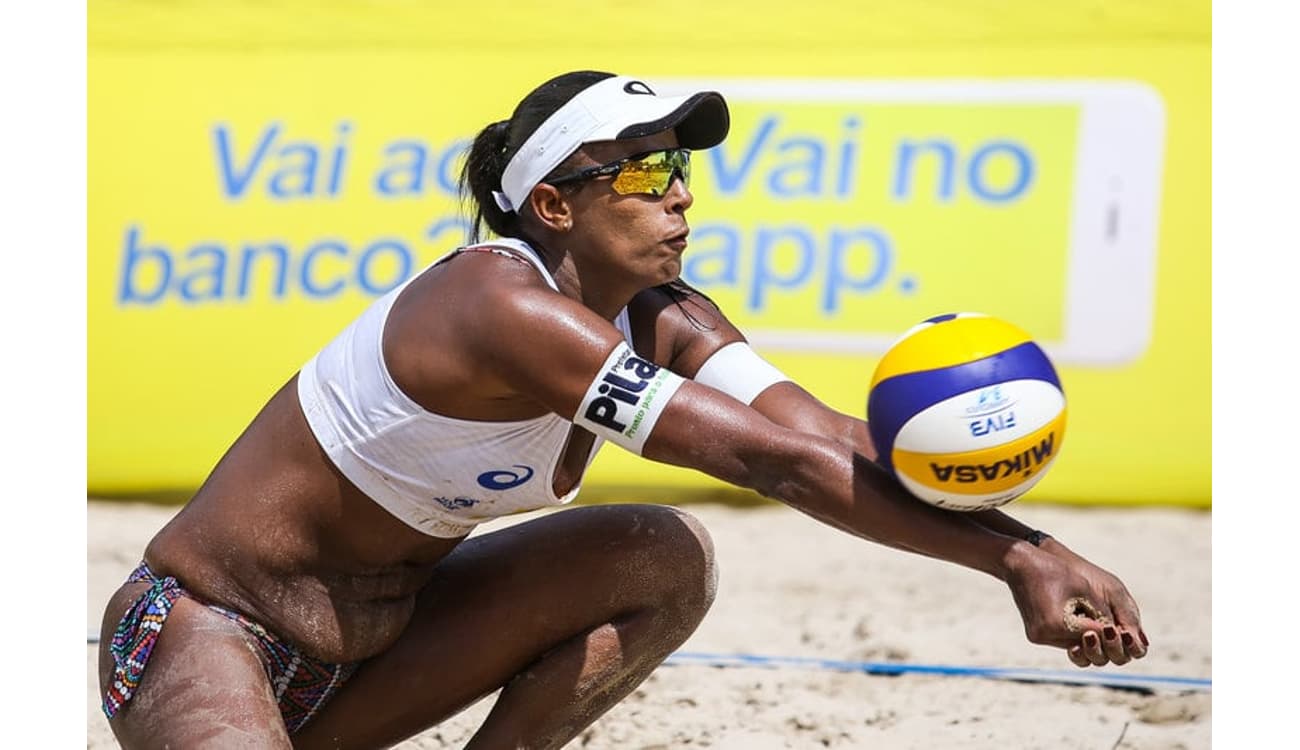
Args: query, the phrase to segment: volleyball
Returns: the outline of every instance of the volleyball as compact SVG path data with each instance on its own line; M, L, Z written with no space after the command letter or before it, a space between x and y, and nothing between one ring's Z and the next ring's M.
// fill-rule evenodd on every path
M885 352L872 377L867 403L868 428L878 452L878 459L914 497L948 510L975 511L1001 506L1023 495L1042 478L1060 453L1066 421L1066 401L1057 373L1045 352L1021 329L997 317L974 313L956 313L932 317L908 330Z

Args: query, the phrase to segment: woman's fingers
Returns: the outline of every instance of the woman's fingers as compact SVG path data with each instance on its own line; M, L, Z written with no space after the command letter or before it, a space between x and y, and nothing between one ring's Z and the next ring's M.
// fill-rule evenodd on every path
M1121 630L1121 641L1125 649L1130 656L1135 659L1143 658L1147 652L1149 643L1143 631L1139 628L1136 632L1136 636L1130 630Z
M1114 664L1121 665L1128 663L1133 657L1126 651L1119 632L1115 626L1107 625L1102 630L1101 638L1102 648L1106 657Z
M1131 599L1124 597L1119 605L1114 607L1115 621L1120 637L1120 643L1126 654L1133 659L1143 658L1147 653L1149 642L1141 626L1140 616L1137 611L1136 605L1132 603Z
M1089 630L1085 632L1082 638L1083 653L1087 658L1089 663L1094 666L1103 666L1107 663L1108 659L1102 647L1102 639L1096 631Z
M1083 632L1078 644L1067 647L1067 656L1073 664L1080 667L1103 666L1109 663L1122 665L1146 655L1147 647L1143 633L1134 634L1111 625L1107 624Z

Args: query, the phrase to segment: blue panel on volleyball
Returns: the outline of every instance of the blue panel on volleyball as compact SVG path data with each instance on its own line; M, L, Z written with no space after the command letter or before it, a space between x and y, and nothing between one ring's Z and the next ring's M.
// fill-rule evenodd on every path
M871 419L870 430L879 455L877 462L892 470L892 453L894 438L908 420L921 411L937 403L965 392L1015 380L1042 380L1061 388L1056 372L1045 354L1036 343L1028 342L975 361L932 370L926 370L890 377L877 384L869 396L867 411Z

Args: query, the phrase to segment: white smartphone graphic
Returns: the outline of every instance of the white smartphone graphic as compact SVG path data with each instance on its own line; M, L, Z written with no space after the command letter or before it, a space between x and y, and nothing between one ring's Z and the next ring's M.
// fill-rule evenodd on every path
M708 89L722 91L733 112L733 131L721 146L695 156L692 190L701 206L692 217L692 242L702 257L684 256L683 278L715 297L758 349L798 352L881 353L915 322L940 313L968 311L996 314L1027 329L1058 363L1116 367L1137 360L1149 346L1153 321L1157 240L1165 133L1164 102L1150 85L1128 80L903 80L679 79L652 83L661 95ZM718 218L695 231L699 212ZM877 260L866 260L868 242L874 241Z

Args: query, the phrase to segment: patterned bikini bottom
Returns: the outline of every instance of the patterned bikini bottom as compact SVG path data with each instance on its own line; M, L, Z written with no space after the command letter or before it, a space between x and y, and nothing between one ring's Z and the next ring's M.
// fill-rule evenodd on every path
M240 613L204 603L211 609L233 620L254 636L288 732L293 734L308 722L354 672L359 662L337 664L322 661L307 655ZM176 601L183 596L200 601L184 589L173 576L159 578L142 562L128 578L127 583L146 581L153 585L129 607L116 628L110 648L114 663L114 672L103 702L103 712L111 719L135 694L162 628Z

